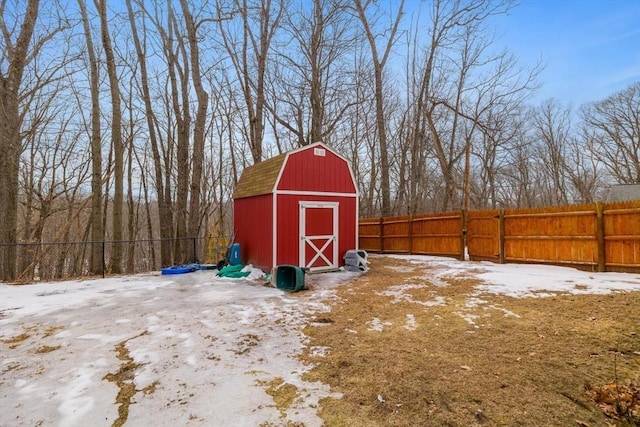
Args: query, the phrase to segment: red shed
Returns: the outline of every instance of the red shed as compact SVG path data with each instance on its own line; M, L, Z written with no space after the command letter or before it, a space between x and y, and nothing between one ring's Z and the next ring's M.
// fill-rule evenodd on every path
M357 249L358 235L358 193L352 170L348 161L322 143L316 143L269 159L245 169L234 191L234 228L236 232L235 241L241 245L241 261L268 270L278 265L288 264L308 268L312 271L332 270L344 265L343 256L348 249Z

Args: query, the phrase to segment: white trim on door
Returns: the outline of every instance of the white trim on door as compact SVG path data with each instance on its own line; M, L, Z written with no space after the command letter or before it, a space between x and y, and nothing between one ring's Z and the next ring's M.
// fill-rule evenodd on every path
M321 271L338 269L339 220L339 202L321 202L299 201L299 266L308 268L312 271ZM306 209L332 209L332 234L307 236L305 227L306 223ZM306 247L311 247L315 253L311 260L307 263L306 254ZM333 242L332 259L328 259L324 252L328 247ZM320 259L327 265L316 267L309 267ZM316 244L319 240L320 244Z

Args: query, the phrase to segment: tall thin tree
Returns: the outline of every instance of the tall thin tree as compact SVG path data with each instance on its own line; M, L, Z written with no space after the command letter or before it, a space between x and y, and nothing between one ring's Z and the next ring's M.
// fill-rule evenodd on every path
M122 266L123 248L121 242L123 235L124 176L124 147L122 139L122 117L119 82L107 14L107 0L94 0L97 8L100 20L102 44L105 52L106 65L109 82L112 114L111 121L111 134L114 157L114 192L112 214L112 235L115 242L112 248L109 266L111 272L117 274L122 272Z
M20 155L22 151L22 144L20 132L22 124L22 117L20 113L20 92L26 67L30 59L29 50L38 16L39 0L28 0L18 35L16 39L12 40L11 34L5 23L6 2L0 2L0 34L2 34L2 56L7 62L6 72L0 72L0 208L2 212L0 226L0 278L4 280L14 280L16 273L16 245L17 237L18 185Z
M376 122L377 127L380 151L381 194L382 200L382 216L387 216L391 215L391 203L389 169L390 171L387 137L387 128L385 107L384 103L383 72L393 46L396 41L396 35L401 18L403 14L404 0L401 1L397 11L395 19L390 30L385 28L384 33L389 33L381 55L378 50L376 39L378 38L371 26L367 13L367 8L372 4L372 0L365 0L365 4L360 0L354 0L354 5L360 21L363 27L371 52L371 57L374 73L375 88Z
M127 0L126 3L131 30L139 66L138 72L145 111L145 116L153 162L154 178L153 182L155 187L158 207L161 255L161 266L167 266L172 264L171 242L173 222L171 207L171 190L163 184L164 180L164 170L158 135L156 131L157 118L152 105L152 98L149 81L149 76L147 64L146 43L140 38L138 28L139 24L136 20L131 0ZM142 30L146 28L143 14L142 21Z
M193 134L192 165L192 172L190 188L189 219L187 232L189 236L194 238L199 237L199 231L201 223L200 207L202 190L202 181L204 157L204 148L205 130L209 100L209 96L203 85L202 80L200 61L200 53L197 30L203 22L195 22L186 0L179 0L185 21L191 66L191 77L196 95L197 103ZM194 259L197 254L193 254Z
M99 69L99 65L93 42L92 32L86 8L85 0L78 0L86 42L90 73L89 78L91 100L90 141L92 164L91 187L92 191L91 218L91 237L92 243L90 267L91 273L96 274L100 273L103 267L102 245L96 243L104 239L102 197L102 157L101 120Z

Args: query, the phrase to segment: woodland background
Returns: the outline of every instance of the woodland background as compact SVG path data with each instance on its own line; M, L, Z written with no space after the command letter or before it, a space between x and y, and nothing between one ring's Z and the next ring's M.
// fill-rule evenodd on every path
M340 0L113 0L0 0L0 280L12 280L43 256L46 248L36 245L33 251L17 245L62 241L95 242L158 239L157 253L151 247L149 256L165 267L184 258L191 237L230 235L232 191L244 167L288 150L322 140L350 160L360 191L361 217L491 208L530 207L599 201L611 184L640 183L640 81L597 102L572 107L553 99L532 104L544 63L524 67L513 53L497 45L495 19L517 5L509 0L431 0L408 10L404 1ZM124 245L112 245L107 265L112 274L131 269L135 254ZM89 272L103 271L104 245L89 244L83 257Z

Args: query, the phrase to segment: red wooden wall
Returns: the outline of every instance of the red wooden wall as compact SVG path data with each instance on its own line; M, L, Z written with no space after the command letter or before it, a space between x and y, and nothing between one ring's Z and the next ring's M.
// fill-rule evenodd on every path
M240 243L241 255L241 261L246 264L252 264L257 267L266 269L270 267L272 262L273 222L272 194L262 195L239 199L234 200L234 229L236 233L235 242Z

